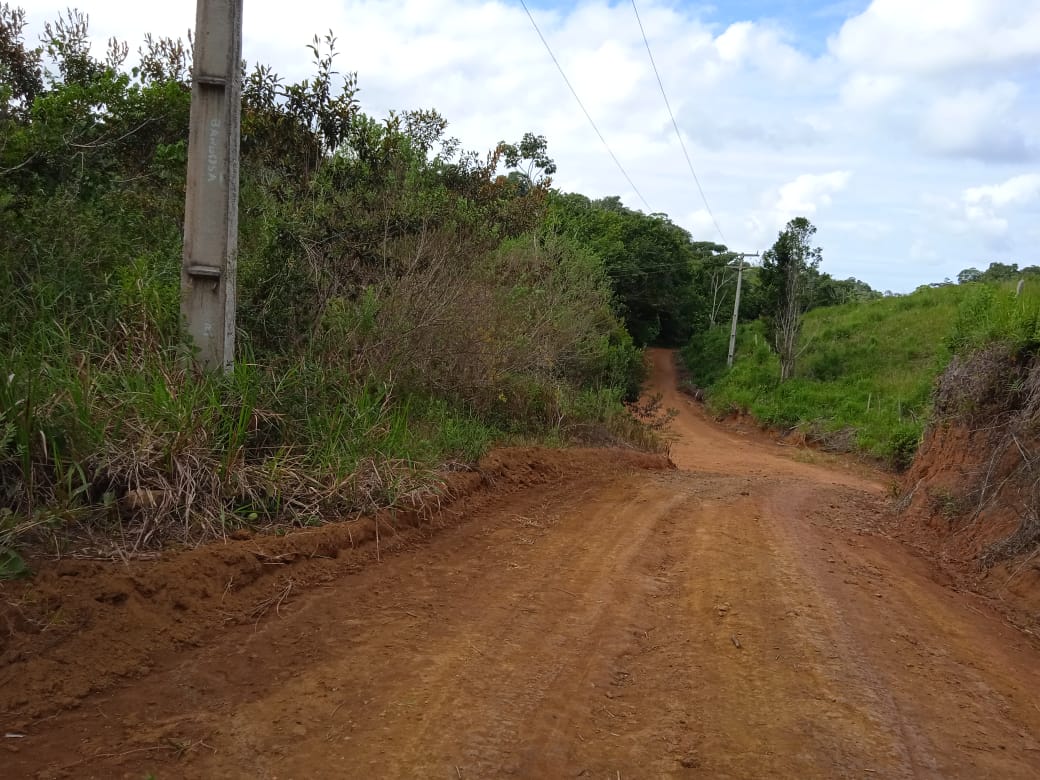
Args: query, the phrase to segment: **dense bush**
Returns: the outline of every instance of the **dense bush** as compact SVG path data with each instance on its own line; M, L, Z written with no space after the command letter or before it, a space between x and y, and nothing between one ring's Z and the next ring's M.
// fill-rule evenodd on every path
M136 547L201 537L249 523L307 523L393 501L427 483L429 471L453 459L472 461L494 440L508 434L564 439L572 435L631 433L620 401L634 394L642 377L642 357L625 328L607 264L585 241L545 227L552 163L543 137L528 134L519 144L500 144L487 155L462 151L435 110L408 111L377 122L359 109L355 76L339 77L333 69L335 38L314 41L315 75L287 85L266 67L254 67L244 83L239 274L239 354L228 376L207 375L190 368L189 349L181 345L179 294L191 51L178 41L146 38L137 69L123 69L127 48L112 43L105 61L92 56L85 20L73 11L48 28L41 48L25 44L21 11L0 5L0 285L0 548L27 531L51 531L59 544L74 534L100 535Z

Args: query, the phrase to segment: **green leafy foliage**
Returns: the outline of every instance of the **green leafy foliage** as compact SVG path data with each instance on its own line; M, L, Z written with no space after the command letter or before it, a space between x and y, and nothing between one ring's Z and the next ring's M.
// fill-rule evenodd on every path
M993 282L998 283L1007 282L1025 277L1031 277L1035 280L1040 274L1040 267L1034 265L1021 268L1015 263L991 262L985 271L981 271L973 267L965 269L958 273L957 278L958 283L965 284L977 282Z
M27 565L20 555L16 551L12 549L0 546L0 580L15 579L26 576L30 573Z
M593 201L580 194L554 194L550 201L546 225L550 233L583 243L602 261L613 288L617 308L634 340L640 346L653 343L675 344L684 342L690 335L694 315L693 268L696 254L690 235L662 214L647 215L624 207L616 197Z
M811 247L810 243L817 230L805 217L798 217L789 222L773 246L763 255L761 281L765 302L765 317L780 360L780 380L785 381L793 375L796 360L803 313L810 308L815 296L814 284L822 257L821 249Z
M531 132L484 155L462 150L435 109L420 109L375 120L360 109L356 75L337 73L336 36L315 37L310 47L315 75L289 84L263 64L248 70L243 89L237 361L227 377L196 373L181 342L179 295L191 47L178 40L146 38L135 70L122 69L129 47L114 41L104 61L93 56L84 16L72 11L47 27L42 47L26 48L24 13L0 5L0 282L7 293L0 300L0 549L12 554L20 539L46 537L60 547L79 533L112 532L136 547L222 534L242 524L301 524L382 506L429 484L432 472L445 463L474 461L493 442L509 436L551 440L642 435L628 425L622 401L636 394L643 372L642 353L626 328L622 311L638 311L639 321L672 322L678 301L620 279L624 259L607 239L555 228L549 177L555 170L546 139ZM624 242L650 265L683 251L684 234L666 221L621 210ZM648 278L664 284L672 272L653 270Z

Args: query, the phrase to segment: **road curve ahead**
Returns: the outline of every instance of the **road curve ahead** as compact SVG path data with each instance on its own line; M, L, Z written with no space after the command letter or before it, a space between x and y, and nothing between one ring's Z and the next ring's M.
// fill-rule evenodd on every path
M6 777L251 778L501 778L1040 778L1040 651L975 597L942 585L928 563L876 531L887 498L884 477L716 425L677 389L671 352L655 351L652 387L679 413L672 426L674 471L614 468L605 450L604 468L504 496L424 543L287 601L257 625L232 625L194 648L177 651L146 675L85 699L78 708L33 725L4 760Z

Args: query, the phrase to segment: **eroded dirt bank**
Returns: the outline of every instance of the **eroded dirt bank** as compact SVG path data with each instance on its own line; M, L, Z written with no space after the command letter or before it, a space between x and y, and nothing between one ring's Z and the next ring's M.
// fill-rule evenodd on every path
M1015 356L1005 347L995 345L965 358L955 357L938 382L933 419L903 484L901 534L946 565L974 588L989 595L1021 628L1040 638L1040 462L1035 454L1040 450L1040 361L1034 356Z
M656 352L653 384L680 413L674 424L673 470L649 470L615 452L588 453L582 468L460 505L454 521L374 564L328 571L327 582L292 592L257 619L212 623L187 647L170 644L134 678L113 677L44 719L37 695L16 697L23 680L9 664L1 682L12 708L0 726L26 735L3 740L5 777L380 777L483 778L496 777L966 777L1032 778L1040 775L1040 650L979 599L944 586L926 561L878 533L887 485L855 467L806 462L804 453L716 427L676 390L670 354ZM98 606L101 623L128 606L128 600Z

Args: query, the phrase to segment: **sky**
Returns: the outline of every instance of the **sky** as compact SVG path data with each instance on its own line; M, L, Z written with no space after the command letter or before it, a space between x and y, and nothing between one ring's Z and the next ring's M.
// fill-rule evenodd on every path
M338 69L357 72L364 111L381 119L392 109L435 108L450 121L449 131L467 148L485 151L529 131L545 135L558 168L553 185L595 197L618 194L629 207L666 213L700 240L718 241L739 252L768 250L789 218L805 216L817 226L824 270L838 278L854 276L881 290L904 292L994 262L1040 263L1040 0L719 0L715 2L636 1L672 110L706 197L706 207L691 175L657 84L630 0L528 1L534 18L581 99L646 204L621 174L577 105L517 0L244 1L244 57L250 63L265 62L290 81L312 74L308 42L330 29L338 36ZM15 0L29 15L33 35L71 3L88 14L100 54L111 35L138 46L146 33L182 37L195 21L195 2L180 0L145 5L138 0Z

